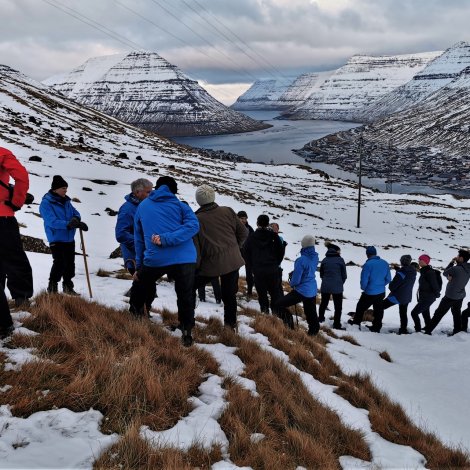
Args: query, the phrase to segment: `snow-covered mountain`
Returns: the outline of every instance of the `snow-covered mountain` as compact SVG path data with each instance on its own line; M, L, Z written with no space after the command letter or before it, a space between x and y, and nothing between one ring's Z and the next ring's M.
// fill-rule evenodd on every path
M292 82L292 80L286 79L261 79L255 81L247 91L241 95L231 107L236 110L275 110L279 109L278 100L288 88Z
M126 54L121 54L92 58L69 73L48 78L44 83L79 103L91 107L127 123L167 136L184 136L218 134L244 132L266 128L267 125L249 118L226 107L210 95L195 81L186 76L176 67L154 52L133 52Z
M422 70L428 63L443 52L428 52L424 53L389 56L370 56L358 55L351 58L347 64L338 69L308 97L306 101L293 110L285 112L285 117L292 119L318 119L356 121L360 121L360 116L356 112L372 101L377 99L409 81L412 77Z
M415 75L410 81L378 99L374 101L357 113L361 121L371 122L375 120L410 108L423 100L458 77L461 72L470 65L470 43L466 42L459 42L445 51L444 53L428 63L425 68Z

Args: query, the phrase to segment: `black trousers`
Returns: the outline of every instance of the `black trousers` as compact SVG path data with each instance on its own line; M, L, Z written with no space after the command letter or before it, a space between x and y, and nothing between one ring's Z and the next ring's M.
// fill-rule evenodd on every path
M13 299L26 298L32 297L33 293L33 279L31 266L23 248L17 221L15 217L0 217L0 257L2 261L0 268L0 290L4 290L6 285L10 292Z
M274 308L279 312L278 314L291 329L294 325L292 315L286 308L296 304L302 302L308 325L310 334L315 334L319 332L320 327L316 311L316 297L306 297L294 290L293 290L281 298L275 303Z
M237 306L236 295L238 291L239 269L220 276L221 290L221 297L224 307L224 324L229 325L234 327L236 325L237 317ZM194 287L195 289L193 297L193 306L195 302L195 292L201 285L205 285L210 281L211 277L203 276L196 276Z
M144 315L143 307L155 291L155 282L165 274L174 279L175 285L175 290L177 297L178 319L182 329L192 328L194 325L194 307L193 292L195 268L195 263L188 263L184 264L178 264L160 267L155 267L143 266L138 272L138 276L139 280L133 284L131 291L130 304L130 311L137 315Z
M468 326L468 322L470 315L470 302L469 305L464 311L463 310L461 315L462 317L462 331L463 331L467 332Z
M358 325L362 322L363 316L366 310L371 306L373 306L374 318L374 323L377 316L380 320L380 325L383 317L383 301L385 294L385 292L379 294L373 295L362 293L356 307L356 311L354 316L353 323Z
M254 284L254 276L251 264L245 263L246 278L247 288L247 293L248 295L252 295L253 288Z
M411 312L411 316L414 322L415 331L420 333L421 329L421 323L420 319L419 314L423 315L424 324L425 328L428 328L431 319L430 312L430 306L434 303L435 299L419 300Z
M73 288L74 285L72 280L75 276L75 242L52 242L50 246L53 258L53 264L50 273L49 280L58 283L62 278L64 284L68 287Z
M31 266L27 257L24 251L19 232L18 224L15 217L0 217L0 273L3 273L3 279L8 278L8 286L13 298L18 298L22 297L27 298L31 297L33 293L33 283ZM0 328L9 328L13 323L5 293L3 284L0 288Z
M261 312L265 313L269 313L270 304L274 314L276 302L283 297L282 285L280 282L280 276L279 267L276 267L271 270L254 270L254 282L258 297ZM269 302L268 293L271 300L271 303Z
M341 327L341 319L343 298L343 294L341 293L336 294L326 293L321 292L321 300L319 308L319 321L325 321L325 313L328 306L330 300L330 296L333 296L334 310L334 327Z
M214 294L216 301L220 301L222 296L221 293L221 289L219 277L212 277L209 282L212 286ZM202 285L197 288L199 300L201 301L205 301L205 288L207 284L203 285Z
M400 306L399 307L400 323L400 330L406 330L408 325L408 315L407 317L408 304L397 304L392 302L388 299L383 299L383 310L385 310L396 305ZM373 326L378 329L381 329L383 316L380 321L374 317Z
M426 328L426 332L431 333L436 327L448 311L451 310L453 316L454 328L453 332L456 333L462 331L462 327L461 308L463 303L463 299L454 300L444 296L430 321L429 327Z

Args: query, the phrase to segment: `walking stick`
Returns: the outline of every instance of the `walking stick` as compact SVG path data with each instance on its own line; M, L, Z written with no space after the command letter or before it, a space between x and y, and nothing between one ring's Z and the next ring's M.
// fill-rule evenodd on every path
M86 274L87 281L89 293L90 298L93 298L90 280L88 267L87 262L87 256L86 254L84 241L83 232L81 228L79 228L80 237L81 241L81 248L84 259L85 272Z

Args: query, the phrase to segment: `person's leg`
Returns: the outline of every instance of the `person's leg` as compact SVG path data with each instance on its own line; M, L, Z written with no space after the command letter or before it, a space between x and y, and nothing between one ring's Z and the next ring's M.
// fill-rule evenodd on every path
M183 331L183 336L185 330L191 330L194 326L194 295L195 291L194 287L195 279L195 263L187 263L185 264L174 265L166 267L167 271L175 281L175 290L177 297L178 315L178 319Z
M294 290L293 290L278 300L273 306L275 310L284 323L292 329L294 328L294 324L292 314L289 312L288 307L295 305L303 300L303 296L302 296Z
M144 305L149 294L154 288L156 280L160 278L165 272L163 268L154 268L143 266L138 272L138 280L134 280L131 288L130 305L129 311L134 315L139 317L144 315Z
M384 299L385 293L381 293L373 296L373 300L372 305L373 306L374 318L372 326L371 331L380 332L382 327L382 323L384 312ZM388 300L386 304L388 306Z
M319 308L319 313L318 318L319 322L324 322L325 320L325 313L329 303L331 293L323 293L322 291L321 296L321 300Z
M334 317L333 328L334 328L338 329L342 327L341 322L342 309L343 299L343 293L339 293L337 294L333 294L334 310Z
M221 293L222 299L224 306L224 324L231 327L236 327L237 317L237 308L236 295L238 291L238 284L239 274L238 269L229 273L225 274L221 276Z
M220 303L221 301L222 296L221 291L220 280L218 276L211 279L211 283L213 290L216 303Z
M275 309L274 306L281 297L283 296L281 291L279 289L279 275L278 268L270 273L266 273L266 283L268 291L270 298L270 303L272 312L275 313Z
M319 320L317 316L316 309L316 297L312 297L310 298L304 297L303 300L304 313L305 313L307 321L309 327L308 331L308 335L316 335L320 328Z
M467 308L463 311L462 312L462 331L463 331L467 332L468 328L468 320L470 316L470 303L469 303Z
M199 285L197 289L198 297L201 302L205 302L205 285Z
M403 334L407 334L408 332L407 327L408 323L408 319L407 314L408 304L400 304L399 306L400 324L400 328L399 332Z
M252 267L251 265L246 263L245 266L246 275L247 291L247 295L251 297L253 289L254 283L254 277Z
M13 325L13 321L11 316L9 307L7 299L5 294L4 289L0 288L0 333L3 329L3 333L4 332ZM0 249L0 272L3 268L2 269L3 264L2 259L5 254L4 251Z
M452 306L454 302L453 300L445 296L444 296L441 301L438 307L435 311L433 316L430 320L429 325L425 329L426 334L431 334L432 332Z
M75 242L71 242L69 243L64 243L63 249L64 257L63 280L63 289L65 293L75 294L74 288L74 284L72 279L75 277Z
M359 325L362 321L363 316L366 310L372 305L375 297L364 293L362 293L356 307L356 311L352 321L349 321L350 324L354 324Z
M268 286L267 273L255 271L254 276L254 283L258 296L258 300L260 307L260 312L269 314Z
M51 253L52 253L53 262L50 273L49 279L48 292L51 293L55 293L58 291L57 287L59 282L62 278L64 270L65 262L64 248L64 244L60 242L50 244Z
M453 332L455 334L461 331L462 331L462 322L461 309L463 301L463 299L459 299L461 300L456 300L454 304L452 305L451 310L453 318L454 327Z

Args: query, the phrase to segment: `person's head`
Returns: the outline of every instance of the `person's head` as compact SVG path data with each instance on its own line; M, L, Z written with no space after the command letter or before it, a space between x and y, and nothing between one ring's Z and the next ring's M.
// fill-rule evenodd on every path
M368 246L366 249L366 256L369 258L377 255L377 251L375 247L373 246Z
M270 224L270 226L273 232L277 234L279 233L279 228L280 230L279 224L275 222L274 222Z
M329 241L326 245L329 250L333 250L339 254L341 253L341 248L338 246L330 242Z
M243 211L239 211L237 214L238 217L243 224L246 225L248 221L248 216L246 212L246 211L241 210Z
M51 190L58 195L62 197L66 195L68 188L68 183L59 175L53 175L53 180L51 184Z
M306 235L302 238L301 243L301 248L315 247L315 238L311 235Z
M195 196L196 200L200 207L209 204L214 203L215 199L215 192L213 188L210 186L205 184L200 186L199 186L196 191Z
M458 253L458 262L460 263L464 263L469 261L470 257L470 252L466 250L461 249Z
M420 268L422 268L429 265L431 260L430 256L426 254L423 254L419 256L418 261Z
M410 265L412 267L417 271L419 271L420 266L419 265L417 262L411 262Z
M163 176L158 178L155 188L157 189L164 185L166 185L173 194L177 194L177 184L174 178L173 178L169 176Z
M131 192L137 199L141 201L145 199L149 195L152 190L153 185L149 180L142 178L136 180L131 183Z
M266 214L262 214L258 216L257 221L257 226L260 228L268 228L269 224L269 216L265 215Z
M400 264L403 266L410 266L412 261L412 259L411 255L402 255L400 259Z

